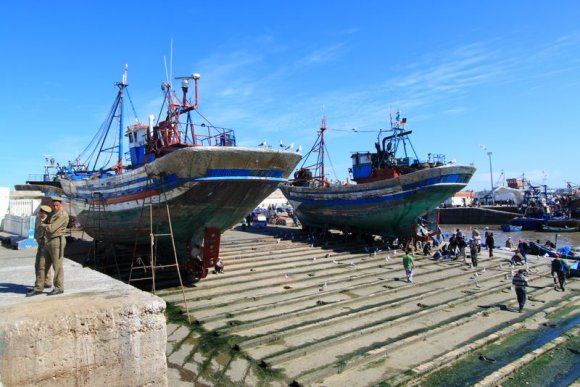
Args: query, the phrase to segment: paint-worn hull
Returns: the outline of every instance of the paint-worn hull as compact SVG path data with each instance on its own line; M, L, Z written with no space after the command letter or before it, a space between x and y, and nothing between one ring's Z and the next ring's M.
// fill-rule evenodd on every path
M300 159L300 155L292 152L228 147L190 147L175 151L137 169L127 171L123 174L100 179L79 181L61 180L63 189L74 205L78 214L78 221L86 232L94 238L128 244L149 242L149 207L153 208L153 224L159 234L168 232L169 224L165 204L168 204L176 248L182 252L189 241L200 244L205 228L215 227L222 231L232 227L251 211L281 183L285 181Z
M285 184L280 188L294 207L297 216L304 225L329 229L338 229L350 232L374 234L392 238L411 235L417 219L440 204L467 185L475 171L473 166L448 165L421 170L394 178L368 183L335 187L301 187Z

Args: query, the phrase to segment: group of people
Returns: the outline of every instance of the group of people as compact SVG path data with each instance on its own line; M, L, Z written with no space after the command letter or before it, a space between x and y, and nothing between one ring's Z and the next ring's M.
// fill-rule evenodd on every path
M462 256L466 262L465 248L468 246L472 267L478 267L478 255L481 251L481 236L477 228L473 228L470 241L466 242L462 231L458 228L450 237L448 243L443 242L433 255L433 259L444 259L446 258L457 259ZM518 311L521 313L526 303L528 282L525 269L519 269L512 278L512 283L516 293L518 304ZM564 259L554 258L551 264L551 272L556 289L563 291L565 290L566 281L570 268ZM521 238L516 246L512 239L508 237L505 244L506 248L514 252L509 262L514 266L527 264L527 253L529 249L529 244ZM407 277L407 282L412 282L413 273L415 267L413 257L409 249L403 259L403 263ZM486 226L484 236L486 249L488 250L490 258L494 256L495 241L493 232ZM423 253L428 256L431 252L430 247L423 247ZM547 247L552 247L552 243L548 240L545 245Z
M442 243L438 250L433 255L433 259L447 259L445 258L457 259L462 256L465 262L467 259L466 248L469 248L469 254L473 268L478 266L478 256L481 252L481 236L479 231L477 228L473 228L471 234L471 239L467 241L462 231L458 229L451 235L447 243ZM495 247L493 232L486 227L485 236L485 246L489 253L489 257L493 257L493 251ZM427 251L431 252L429 248L426 252L425 248L424 251L425 255L428 255Z
M43 294L45 288L49 289L55 287L47 294L51 296L64 293L64 272L63 267L64 249L66 245L65 233L69 220L69 215L63 208L62 203L62 199L58 197L54 197L51 202L51 206L45 205L41 206L37 218L37 222L34 236L38 244L35 263L35 270L36 278L34 288L25 295L29 297ZM54 276L53 281L51 281L51 266L54 271Z

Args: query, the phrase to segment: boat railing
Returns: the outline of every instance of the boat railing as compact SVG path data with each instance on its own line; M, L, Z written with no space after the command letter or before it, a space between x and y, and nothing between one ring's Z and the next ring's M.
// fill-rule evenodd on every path
M211 125L207 125L203 123L198 125L179 123L180 130L178 131L179 135L179 142L182 144L186 144L200 146L236 146L235 130L220 127L216 127ZM191 127L190 132L185 128Z
M53 181L54 177L54 176L47 174L29 174L28 179L28 181L36 181L49 182Z
M208 132L207 134L201 134L199 131L195 133L195 139L194 144L205 146L236 146L236 140L234 130L230 129L206 126L207 125L201 125L207 128Z

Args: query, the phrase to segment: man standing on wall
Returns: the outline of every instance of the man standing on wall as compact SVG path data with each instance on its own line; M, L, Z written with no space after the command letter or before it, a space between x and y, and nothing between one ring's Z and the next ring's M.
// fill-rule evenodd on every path
M64 249L66 244L65 233L69 220L69 215L62 207L62 199L58 197L54 197L51 204L53 209L53 215L48 224L41 225L45 230L46 243L44 252L48 261L52 261L54 272L54 289L47 295L58 295L64 293L64 273L63 269Z
M48 224L48 217L52 210L50 206L42 205L40 208L37 220L34 237L38 244L37 252L36 254L35 269L36 279L34 289L25 295L28 297L42 294L45 288L51 288L52 286L50 273L50 269L52 265L51 261L47 260L45 256L44 250L46 238L45 237L45 229L40 225Z

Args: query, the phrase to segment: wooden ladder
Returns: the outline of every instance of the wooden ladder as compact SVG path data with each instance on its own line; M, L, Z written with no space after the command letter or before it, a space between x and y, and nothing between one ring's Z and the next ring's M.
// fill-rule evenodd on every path
M150 280L152 284L151 290L154 295L156 292L156 273L157 269L175 268L177 273L188 320L191 323L184 287L180 271L175 244L170 211L165 190L164 178L160 176L157 180L162 189L161 193L144 198L139 223L139 227L137 228L132 262L129 277L129 283L140 281ZM170 240L172 248L172 261L165 264L158 264L157 255L157 249L158 241L163 238L166 238ZM149 251L145 254L139 254L138 248L140 239L146 231L149 235ZM155 181L152 176L148 176L145 192L151 192ZM149 228L143 227L146 208L148 210ZM167 224L167 230L160 231L160 226L164 220ZM146 276L136 276L138 270Z

